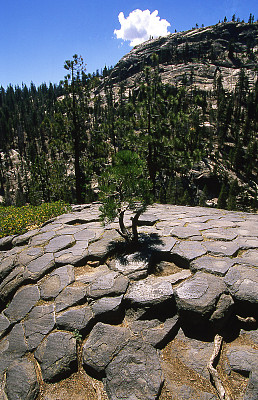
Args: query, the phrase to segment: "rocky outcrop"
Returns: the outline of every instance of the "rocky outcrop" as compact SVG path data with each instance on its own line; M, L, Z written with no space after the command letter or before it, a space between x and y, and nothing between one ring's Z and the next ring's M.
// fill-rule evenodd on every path
M207 363L213 351L213 336L219 332L226 339L219 366L225 373L225 379L235 395L235 399L255 399L257 395L257 327L258 311L257 284L258 280L257 259L258 237L256 228L258 221L257 214L224 211L210 208L153 205L141 217L139 229L140 245L128 255L116 232L117 221L103 228L99 219L98 203L59 217L24 235L5 238L0 241L0 296L1 300L0 321L0 399L37 399L40 390L42 400L47 400L52 389L52 398L68 399L69 385L65 386L66 379L78 380L87 377L87 385L95 389L96 397L87 397L86 387L84 399L89 400L105 399L114 400L135 399L139 400L196 399L218 400L215 388L211 385ZM104 391L100 389L99 382L103 383ZM131 221L128 213L126 221Z
M239 74L241 68L244 68L251 87L257 79L257 71L254 70L257 63L258 35L258 23L251 24L232 22L226 23L220 23L214 26L190 30L190 31L174 33L167 36L156 39L152 39L137 46L121 59L116 65L111 73L110 78L113 82L118 82L126 80L128 85L139 78L139 73L144 65L152 65L151 57L154 52L158 55L160 64L160 71L163 82L175 85L185 84L192 85L206 91L213 89L214 82L214 78L220 74L223 81L224 88L231 91L235 87Z

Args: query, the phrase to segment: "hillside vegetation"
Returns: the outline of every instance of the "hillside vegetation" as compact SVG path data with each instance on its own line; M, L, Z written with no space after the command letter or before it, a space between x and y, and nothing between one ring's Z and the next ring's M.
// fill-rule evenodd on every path
M258 23L250 24L232 22L176 34L168 37L149 41L135 48L112 69L105 68L101 73L85 74L83 59L76 55L64 65L68 74L59 85L24 86L0 90L0 193L6 205L38 204L60 200L72 203L90 202L98 199L98 179L114 154L121 150L132 150L146 161L148 175L152 183L154 200L159 202L186 205L216 205L221 208L248 210L255 210L257 206L257 147L258 101L257 65L258 51Z

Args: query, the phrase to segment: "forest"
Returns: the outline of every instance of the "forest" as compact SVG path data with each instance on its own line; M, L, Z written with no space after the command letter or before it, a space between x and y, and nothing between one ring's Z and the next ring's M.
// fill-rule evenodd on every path
M186 75L182 85L162 84L158 55L152 54L151 65L142 65L140 83L128 88L123 82L113 83L110 75L112 68L105 68L100 73L86 74L84 59L77 55L64 63L66 77L58 84L21 86L0 88L0 192L5 205L39 204L61 200L68 203L85 203L98 200L98 180L119 150L130 150L146 161L147 173L152 185L152 193L154 201L163 203L206 206L213 197L218 198L216 206L224 209L253 211L257 209L257 135L258 113L258 81L254 86L250 86L244 70L240 71L235 91L225 91L220 73L214 77L213 90L205 91L196 88ZM203 161L213 167L208 181L193 182L191 171Z

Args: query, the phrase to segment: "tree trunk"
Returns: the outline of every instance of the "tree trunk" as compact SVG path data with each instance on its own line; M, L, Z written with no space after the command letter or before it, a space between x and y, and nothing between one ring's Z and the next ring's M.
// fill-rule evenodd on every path
M132 241L133 243L137 243L138 241L138 229L137 231L138 221L140 216L143 211L142 209L141 209L137 211L135 215L132 219Z

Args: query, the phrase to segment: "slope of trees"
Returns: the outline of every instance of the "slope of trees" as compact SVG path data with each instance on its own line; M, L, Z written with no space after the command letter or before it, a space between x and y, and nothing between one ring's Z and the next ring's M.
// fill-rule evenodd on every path
M122 84L114 86L108 78L109 71L106 67L101 74L85 74L83 60L76 55L64 65L69 75L58 85L25 86L0 89L0 191L7 204L13 203L19 205L27 203L38 204L44 201L64 200L70 202L88 202L98 198L96 187L98 178L116 153L121 150L130 150L146 161L148 176L152 184L153 199L157 201L178 204L203 205L213 194L208 187L193 185L189 171L204 159L214 166L211 173L218 184L215 196L219 197L219 205L232 209L256 209L258 94L258 82L252 89L242 69L234 92L225 92L220 75L215 77L213 91L203 92L195 88L191 82L186 86L163 85L160 78L158 57L153 53L151 66L143 67L140 84L129 89ZM16 150L16 160L10 155Z

